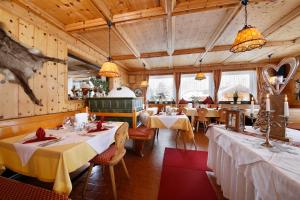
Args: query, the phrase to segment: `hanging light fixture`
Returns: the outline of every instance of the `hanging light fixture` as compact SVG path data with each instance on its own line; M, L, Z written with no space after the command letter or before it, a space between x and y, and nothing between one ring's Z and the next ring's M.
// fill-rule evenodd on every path
M112 23L111 21L108 21L109 31L109 54L108 61L104 63L103 64L98 74L101 76L112 78L115 77L119 77L120 75L117 65L111 61L111 35L110 35Z
M146 87L148 86L148 82L144 76L145 74L146 67L144 63L143 64L144 68L143 77L143 81L141 83L141 87L147 88Z
M200 61L200 68L199 66L200 69L198 73L196 74L195 79L196 80L202 80L206 79L206 78L205 74L201 72L201 70L202 58Z
M238 33L232 46L230 50L231 52L235 53L253 50L253 49L257 48L261 48L264 44L265 46L266 41L262 34L253 26L247 24L247 8L248 0L241 0L241 3L244 5L245 9L245 24L243 28Z

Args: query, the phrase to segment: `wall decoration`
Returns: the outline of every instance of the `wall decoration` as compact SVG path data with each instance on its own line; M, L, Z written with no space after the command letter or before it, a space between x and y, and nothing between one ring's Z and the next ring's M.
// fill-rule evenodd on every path
M283 92L288 95L289 103L290 107L300 107L300 68L296 73L295 75L287 85Z
M272 89L273 93L279 95L284 89L288 83L295 74L297 70L299 63L297 59L293 57L289 57L282 60L277 66L272 64L270 64L264 67L263 72L262 71L264 80L269 86Z
M31 101L38 105L42 106L42 103L36 96L33 92L28 83L28 81L32 75L42 68L44 63L50 61L63 64L67 63L63 60L55 58L44 56L39 50L35 49L30 49L20 44L8 36L4 30L0 26L0 73L5 76L5 80L1 81L3 83L7 81L11 83L15 83L20 85L24 90L26 94L30 97Z
M136 97L140 97L144 94L143 93L142 89L138 88L137 87L134 91L134 92L136 96Z

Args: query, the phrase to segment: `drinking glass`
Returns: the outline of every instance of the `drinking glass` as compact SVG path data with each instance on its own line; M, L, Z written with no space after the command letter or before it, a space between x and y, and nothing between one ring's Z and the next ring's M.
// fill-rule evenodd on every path
M92 114L91 116L90 114L90 118L93 123L96 119L96 114Z

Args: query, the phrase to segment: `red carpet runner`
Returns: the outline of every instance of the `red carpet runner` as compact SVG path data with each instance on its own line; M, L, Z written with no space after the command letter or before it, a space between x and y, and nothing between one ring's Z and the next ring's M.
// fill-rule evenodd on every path
M205 171L209 171L206 165L207 159L207 152L203 151L183 150L167 148L165 150L160 184L160 188L158 196L158 200L213 200L217 199L216 195L210 183Z

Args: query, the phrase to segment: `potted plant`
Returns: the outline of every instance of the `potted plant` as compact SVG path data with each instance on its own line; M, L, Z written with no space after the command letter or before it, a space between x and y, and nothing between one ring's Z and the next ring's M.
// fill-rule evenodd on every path
M233 94L233 98L234 104L237 104L237 101L239 97L238 96L238 91L235 91Z
M93 83L94 87L95 96L100 96L100 93L105 92L106 96L108 93L108 89L109 91L108 87L109 89L108 83L107 81L100 79L102 78L96 77L94 79L94 77L89 80Z

